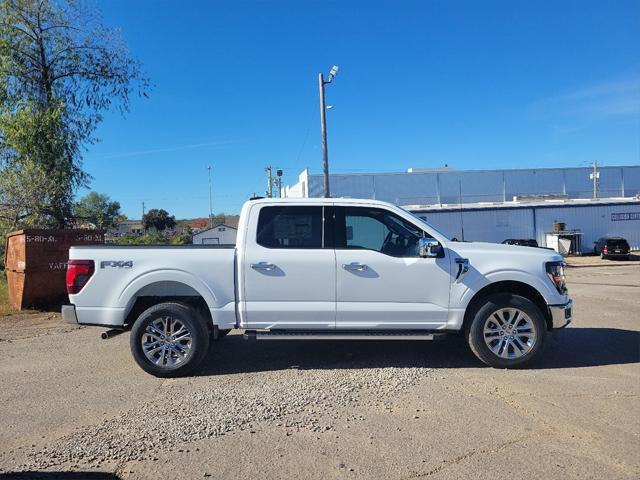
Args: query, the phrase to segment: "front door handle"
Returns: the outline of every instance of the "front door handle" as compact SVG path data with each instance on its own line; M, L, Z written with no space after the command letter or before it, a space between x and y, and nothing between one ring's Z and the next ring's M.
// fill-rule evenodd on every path
M260 263L255 263L250 265L252 269L256 270L260 270L271 271L275 269L275 265L271 263L265 262L258 262Z
M344 264L342 265L343 269L350 271L360 271L360 272L368 270L368 266L364 264L356 262L353 262L349 264Z

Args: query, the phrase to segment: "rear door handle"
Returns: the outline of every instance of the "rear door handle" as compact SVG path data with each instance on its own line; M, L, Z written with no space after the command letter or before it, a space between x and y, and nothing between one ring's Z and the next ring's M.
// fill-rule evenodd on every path
M357 262L353 262L349 264L344 264L342 265L343 269L350 271L366 271L369 267L365 264L364 264Z
M275 265L271 263L265 262L258 262L260 263L255 263L250 265L252 269L257 270L263 270L270 271L275 269Z

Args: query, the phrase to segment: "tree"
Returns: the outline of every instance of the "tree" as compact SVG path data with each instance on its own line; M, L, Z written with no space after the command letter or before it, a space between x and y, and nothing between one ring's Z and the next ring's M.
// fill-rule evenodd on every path
M141 73L139 63L131 58L118 32L102 25L96 11L85 9L84 4L75 1L33 0L0 0L0 167L0 218L4 223L49 225L63 228L73 217L73 195L78 188L87 184L91 177L82 169L82 150L97 140L92 136L105 111L116 107L123 113L128 111L131 94L136 91L145 96L150 83ZM32 198L24 204L20 198L23 194ZM35 175L35 182L20 183Z
M145 229L154 229L159 232L161 232L165 230L174 228L176 224L175 216L169 216L169 213L163 209L152 209L143 216L142 221Z
M88 222L92 223L97 227L102 229L116 226L118 221L121 216L120 209L120 204L116 201L112 201L108 195L95 192L91 192L74 205L74 217L78 223Z
M224 224L226 220L226 215L223 213L218 213L213 216L211 220L211 226L215 226L217 225Z
M171 239L170 244L188 244L192 243L193 235L193 231L190 226L187 225L174 235Z

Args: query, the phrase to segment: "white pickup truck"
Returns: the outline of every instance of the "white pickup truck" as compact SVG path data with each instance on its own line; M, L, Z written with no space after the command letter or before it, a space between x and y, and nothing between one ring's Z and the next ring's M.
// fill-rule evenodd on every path
M207 353L212 339L220 339L233 328L245 329L245 338L260 340L428 340L445 334L464 333L474 354L486 364L500 368L522 366L540 355L548 330L566 326L572 319L572 303L565 286L563 257L547 249L452 240L421 219L399 207L376 200L330 199L250 199L242 208L236 246L79 246L70 248L67 282L70 304L63 307L63 317L69 322L110 328L102 337L131 329L130 345L134 358L143 370L160 377L183 375L197 367Z

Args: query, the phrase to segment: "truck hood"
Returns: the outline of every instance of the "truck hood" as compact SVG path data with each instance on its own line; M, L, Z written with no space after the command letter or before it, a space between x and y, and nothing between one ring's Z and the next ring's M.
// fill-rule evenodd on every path
M460 256L471 258L486 257L491 256L498 262L503 262L508 264L519 263L525 261L546 262L555 261L563 261L563 257L552 249L541 248L481 242L451 242L446 245L449 249L454 251Z

